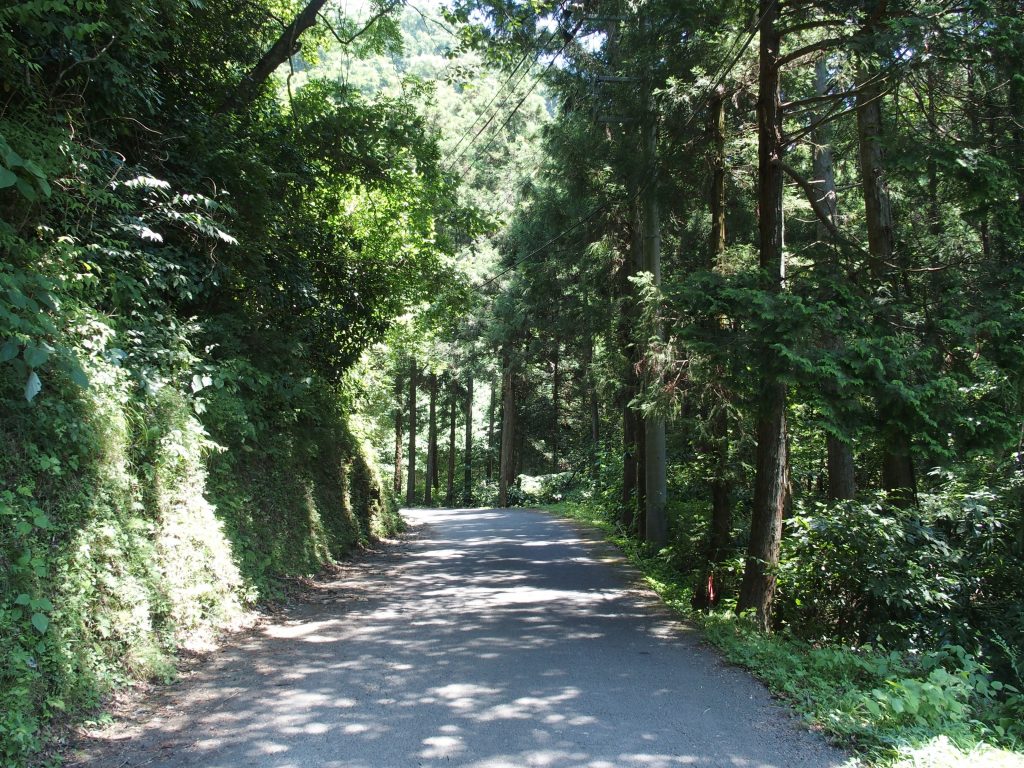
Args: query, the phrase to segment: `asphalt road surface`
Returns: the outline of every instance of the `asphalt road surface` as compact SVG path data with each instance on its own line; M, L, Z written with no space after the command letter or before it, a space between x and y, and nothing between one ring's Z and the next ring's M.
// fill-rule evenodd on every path
M847 757L808 730L746 673L723 664L692 630L674 620L607 545L566 522L532 510L408 510L413 536L317 587L311 598L275 620L235 639L186 679L137 705L126 721L82 741L71 763L126 768L133 766L301 768L528 768L672 768L676 766L840 766Z

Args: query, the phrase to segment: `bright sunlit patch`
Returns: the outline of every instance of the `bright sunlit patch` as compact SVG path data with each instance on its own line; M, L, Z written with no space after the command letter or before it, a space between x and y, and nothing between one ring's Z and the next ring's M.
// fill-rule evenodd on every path
M470 710L479 706L479 699L496 695L500 693L500 689L472 684L452 684L438 688L431 689L430 693L440 699L445 701L448 705L457 710Z
M450 549L438 549L428 550L416 553L415 557L420 558L434 557L447 559L452 558L460 558L464 556L465 552L461 550L448 548Z
M419 756L423 758L436 759L443 759L448 758L460 752L464 751L465 747L461 740L455 737L447 736L436 736L427 738L423 740L424 748L419 752Z
M986 745L980 744L966 752L957 747L945 735L939 735L922 744L899 747L899 760L893 764L893 768L960 768L968 765L972 768L1024 768L1024 756Z
M621 598L621 593L613 590L589 591L549 589L520 585L507 588L457 587L429 591L424 593L424 597L437 598L457 598L460 604L470 609L483 609L506 605L523 605L554 602L574 606L583 606Z
M288 751L288 746L286 745L268 741L259 741L257 745L258 752L262 754L280 754Z
M276 639L299 639L309 642L317 643L334 642L338 639L337 635L327 634L323 631L328 628L339 625L338 619L319 622L300 623L285 625L271 625L265 628L264 635Z

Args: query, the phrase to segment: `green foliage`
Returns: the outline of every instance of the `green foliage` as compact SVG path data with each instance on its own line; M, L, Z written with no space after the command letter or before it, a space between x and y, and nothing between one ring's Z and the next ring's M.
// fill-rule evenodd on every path
M719 648L729 661L747 667L809 720L841 742L861 750L870 766L943 766L943 760L963 760L968 753L984 758L978 765L1015 765L1021 755L993 748L1000 745L1012 750L1024 737L1020 715L1024 699L1017 687L993 679L991 668L959 645L944 644L928 652L887 651L870 643L857 647L835 642L807 642L787 632L764 635L753 623L729 610L695 614L690 608L692 589L689 579L665 555L643 546L622 532L611 514L590 502L566 502L546 508L602 530L644 574L647 581L672 608L700 626L707 640Z
M917 512L897 509L883 503L869 504L848 503L830 507L820 504L811 515L798 515L789 521L780 571L780 599L784 620L793 624L801 634L813 639L826 638L853 643L876 642L886 645L901 643L930 645L940 638L962 586L958 581L961 560L941 535L921 520Z
M47 722L63 712L74 719L114 687L140 677L169 678L177 648L209 642L215 632L238 623L256 601L278 595L282 577L313 574L371 537L389 535L400 524L362 435L356 433L345 377L358 358L409 305L422 301L447 259L448 243L436 220L454 209L431 131L408 98L362 94L334 83L311 82L287 105L276 100L272 81L230 114L218 110L280 33L273 19L297 12L293 2L255 2L242 9L178 0L157 4L18 0L0 11L0 285L0 763L19 766L40 746ZM386 19L362 41L376 51L396 30Z

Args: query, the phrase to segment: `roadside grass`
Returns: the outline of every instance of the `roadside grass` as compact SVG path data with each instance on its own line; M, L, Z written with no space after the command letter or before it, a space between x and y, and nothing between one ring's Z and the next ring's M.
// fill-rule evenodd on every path
M691 587L667 557L626 536L597 505L568 501L538 507L600 530L642 574L649 585L676 614L699 627L707 641L719 649L728 661L749 670L779 697L789 702L811 727L825 732L833 742L856 753L854 764L870 768L1024 768L1024 746L1011 735L1022 728L1018 718L1010 721L998 681L991 681L986 669L955 645L935 652L912 655L863 646L858 648L808 644L786 632L762 635L748 619L727 608L705 613L691 609Z

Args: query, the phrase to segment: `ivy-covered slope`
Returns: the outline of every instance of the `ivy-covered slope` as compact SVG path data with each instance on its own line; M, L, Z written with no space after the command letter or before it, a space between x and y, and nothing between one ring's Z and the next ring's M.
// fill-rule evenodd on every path
M399 98L370 98L334 83L310 81L290 100L278 100L273 80L239 94L239 84L281 32L275 19L294 16L298 4L126 0L115 5L98 0L25 0L0 7L0 495L0 765L20 765L39 746L41 729L56 712L82 710L112 685L130 678L166 674L175 648L233 622L282 575L310 574L368 537L385 533L398 523L362 439L349 425L354 393L346 372L396 315L422 297L444 262L444 239L434 230L446 193L434 140L411 104ZM385 15L357 41L369 53L393 43L394 27Z

